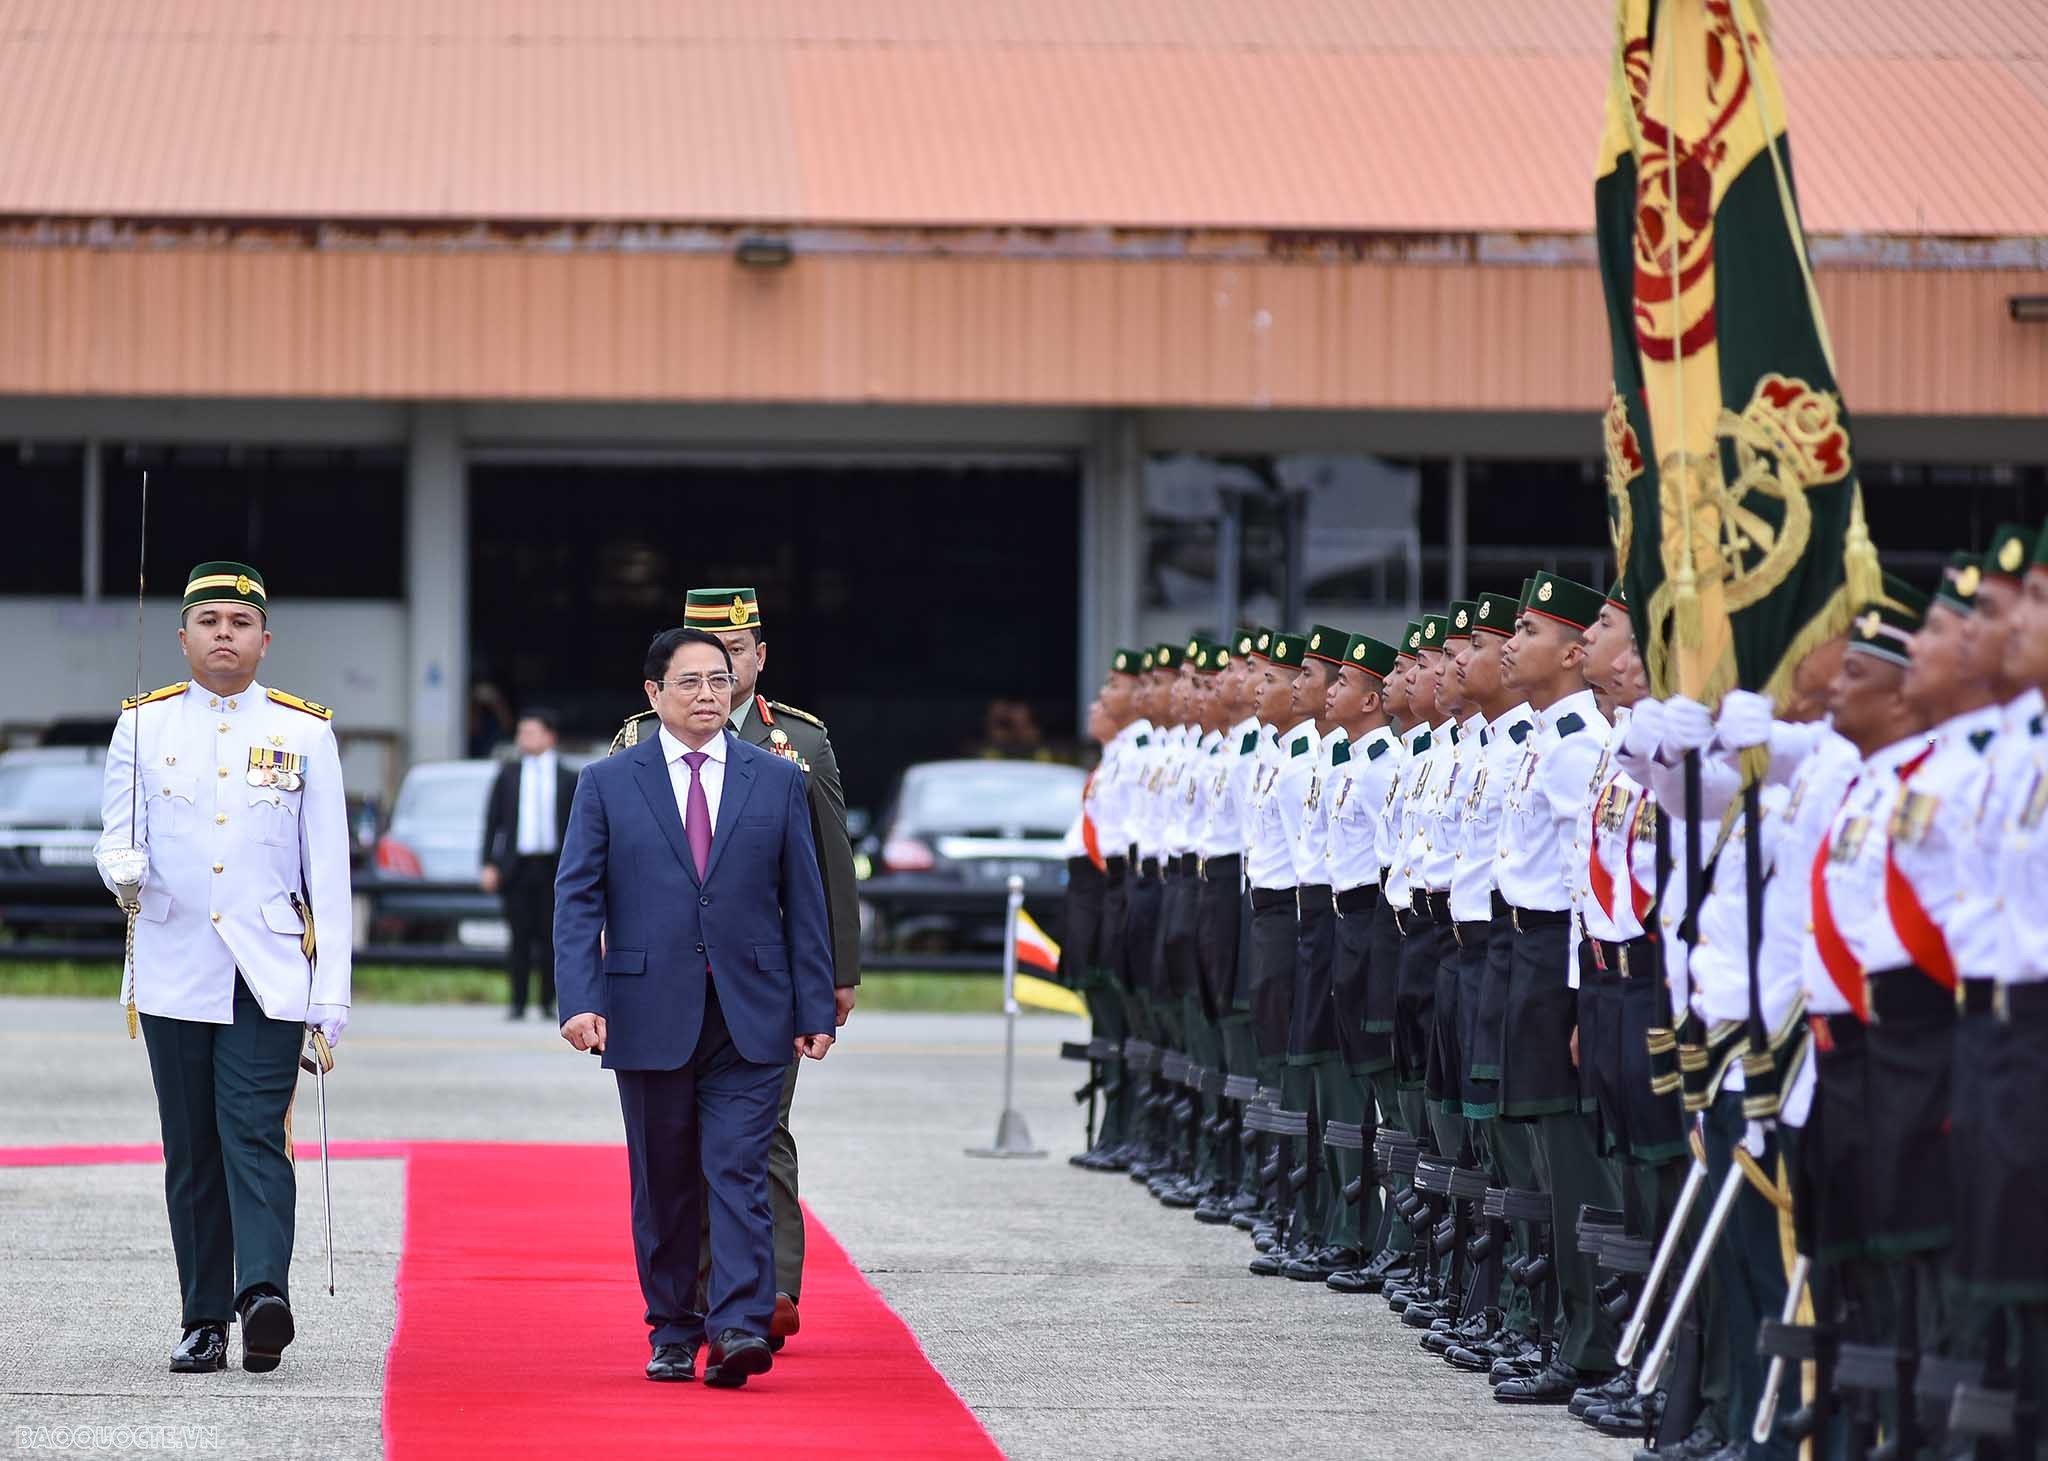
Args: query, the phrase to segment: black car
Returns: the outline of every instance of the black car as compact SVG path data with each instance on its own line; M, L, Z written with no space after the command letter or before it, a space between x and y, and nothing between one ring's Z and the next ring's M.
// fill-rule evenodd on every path
M1002 948L1009 877L1022 877L1028 910L1056 938L1065 881L1063 839L1079 812L1085 773L1074 767L1055 763L985 759L925 763L907 769L877 835L864 839L856 869L867 872L861 885L864 949L870 959L893 952L938 953Z
M94 849L102 827L101 799L106 751L104 745L43 746L0 753L0 926L15 936L118 936L122 917L95 869Z

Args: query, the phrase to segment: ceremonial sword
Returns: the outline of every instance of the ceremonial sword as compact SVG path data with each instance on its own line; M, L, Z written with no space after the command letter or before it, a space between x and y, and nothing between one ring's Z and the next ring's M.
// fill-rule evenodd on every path
M332 1050L322 1031L315 1029L310 1032L311 1053L301 1052L300 1067L315 1074L320 1123L320 1137L329 1296L335 1293L335 1262L333 1236L331 1170L327 1108L323 1079L333 1064Z

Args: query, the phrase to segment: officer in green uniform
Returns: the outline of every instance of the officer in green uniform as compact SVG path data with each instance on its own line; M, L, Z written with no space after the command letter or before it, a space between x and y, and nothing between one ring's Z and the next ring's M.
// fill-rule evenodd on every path
M809 713L758 694L757 684L768 658L755 588L693 588L686 593L684 625L714 634L728 649L739 684L734 693L731 727L740 738L797 763L805 771L814 836L831 916L837 1021L843 1026L854 1006L860 974L860 941L858 895L839 767L825 724ZM800 1062L792 1062L783 1085L778 1125L770 1155L770 1189L773 1210L778 1294L771 1343L777 1348L798 1329L805 1237L799 1198L798 1157L788 1120ZM658 728L651 711L630 717L613 740L610 751L617 752Z

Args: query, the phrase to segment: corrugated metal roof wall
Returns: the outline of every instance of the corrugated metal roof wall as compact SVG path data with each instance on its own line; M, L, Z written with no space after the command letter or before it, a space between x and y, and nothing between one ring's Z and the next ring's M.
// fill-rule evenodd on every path
M1604 0L719 0L0 0L0 215L137 217L797 221L851 224L1244 227L1286 230L1584 232L1612 12ZM1774 6L1807 218L1816 232L2048 236L2048 3L2010 0L1932 7L1917 0L1781 0Z
M1396 409L1596 411L1608 396L1609 344L1594 271L1585 267L1448 267L1424 263L1200 263L1187 261L825 256L762 274L715 255L0 248L0 393L607 400L714 400ZM2048 346L2039 327L2005 323L2008 292L2048 293L2048 272L1835 268L1819 276L1849 403L1861 414L2048 415Z

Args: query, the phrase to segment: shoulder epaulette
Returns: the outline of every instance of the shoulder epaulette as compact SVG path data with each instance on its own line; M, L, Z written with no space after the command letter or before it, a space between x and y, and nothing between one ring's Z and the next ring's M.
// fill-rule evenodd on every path
M1350 758L1351 745L1348 739L1337 743L1332 750L1331 761L1333 766L1347 764Z
M1532 729L1532 722L1525 720L1517 723L1509 729L1510 738L1517 744L1521 744L1526 738Z
M140 696L127 698L122 701L122 710L128 710L146 704L175 697L183 694L189 686L190 681L182 681L152 690Z
M771 700L766 703L775 711L795 718L821 730L827 729L824 722L814 715L808 712L781 702Z
M1304 736L1296 739L1290 744L1290 757L1296 757L1306 754L1309 749L1309 739Z
M277 689L268 689L267 696L271 701L308 714L323 720L332 720L334 711L323 705Z
M614 737L607 751L607 755L638 745L643 721L654 715L655 711L649 710L637 714L628 718Z
M1367 750L1367 756L1369 760L1376 760L1388 752L1393 747L1393 743L1385 739L1376 739L1369 744Z
M1997 733L1994 730L1986 728L1972 733L1967 737L1972 749L1981 754Z
M1256 749L1257 745L1257 730L1246 732L1241 741L1239 748L1239 754L1244 755L1252 754Z
M1569 713L1558 721L1556 729L1560 737L1569 736L1585 728L1585 723L1582 717L1575 712Z

